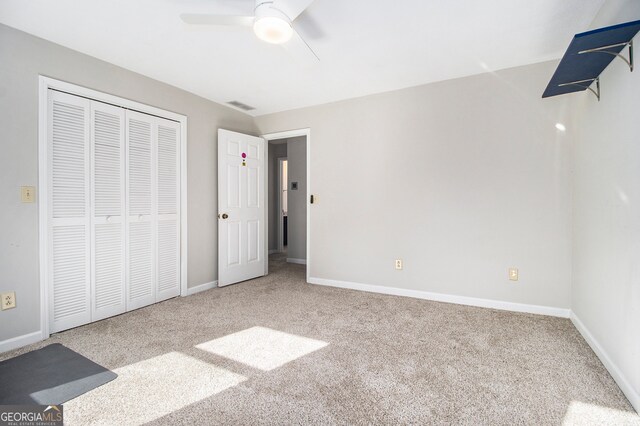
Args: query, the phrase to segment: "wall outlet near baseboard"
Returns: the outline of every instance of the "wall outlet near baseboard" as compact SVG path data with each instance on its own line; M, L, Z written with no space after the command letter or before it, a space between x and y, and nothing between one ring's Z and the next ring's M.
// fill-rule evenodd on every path
M1 305L0 306L1 310L5 310L15 308L16 306L16 301L15 292L8 292L0 294Z
M519 272L517 268L509 268L508 273L509 280L514 281L518 281L519 276Z
M395 262L395 269L398 270L402 270L403 268L403 261L400 259L396 259Z

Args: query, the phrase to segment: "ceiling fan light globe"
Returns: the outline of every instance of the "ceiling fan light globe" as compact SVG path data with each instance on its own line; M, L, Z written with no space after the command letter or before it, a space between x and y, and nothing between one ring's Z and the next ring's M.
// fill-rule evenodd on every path
M278 17L268 16L257 18L255 21L253 27L254 32L258 38L266 42L274 44L281 44L287 42L293 36L293 29L288 21Z

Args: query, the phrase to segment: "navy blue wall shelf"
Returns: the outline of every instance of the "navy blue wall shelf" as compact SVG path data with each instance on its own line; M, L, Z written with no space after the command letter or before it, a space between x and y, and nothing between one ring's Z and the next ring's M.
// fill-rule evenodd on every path
M640 20L598 29L575 35L542 96L543 98L581 91L590 90L600 99L600 84L599 77L602 72L611 62L616 57L623 59L633 72L633 39L640 29ZM621 53L627 45L629 49L629 57L625 58ZM596 88L592 88L594 81Z

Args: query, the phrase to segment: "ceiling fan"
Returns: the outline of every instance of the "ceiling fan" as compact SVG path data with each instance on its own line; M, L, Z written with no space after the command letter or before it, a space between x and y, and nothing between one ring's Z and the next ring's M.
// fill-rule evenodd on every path
M310 53L318 62L319 58L297 31L293 27L294 22L314 0L255 0L254 16L219 15L211 14L180 14L181 19L187 24L200 25L227 26L239 26L252 27L256 36L263 41L274 44L284 44L293 50L304 50Z

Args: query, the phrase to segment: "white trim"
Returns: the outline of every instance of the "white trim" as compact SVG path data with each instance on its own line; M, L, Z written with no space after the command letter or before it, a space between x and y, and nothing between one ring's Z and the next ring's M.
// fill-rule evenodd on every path
M269 159L269 141L263 138L264 146L264 154L262 162L264 185L264 201L265 209L263 218L264 222L264 234L263 253L269 253ZM269 256L265 254L264 271L264 276L268 275L269 271ZM221 185L218 181L218 187ZM218 240L221 238L218 234ZM219 252L217 257L220 257Z
M640 414L640 394L636 392L623 373L612 360L604 349L574 312L572 311L570 315L570 319L576 328L603 364L615 381L635 409Z
M38 174L39 186L36 192L38 199L39 225L39 252L40 312L41 336L44 340L49 337L48 304L48 295L47 264L48 252L47 247L48 241L47 234L48 200L47 181L48 172L47 161L47 125L48 91L49 85L44 77L39 76L39 110L38 133Z
M218 287L218 280L202 284L192 287L188 288L187 292L187 296L188 296L208 290Z
M409 297L434 301L486 308L551 316L565 318L569 318L570 313L569 309L502 301L430 292L366 284L311 277L307 282L314 284L356 290L391 295Z
M0 353L6 352L15 349L31 344L44 340L43 337L43 333L39 331L31 333L9 339L0 342Z
M310 282L310 274L312 261L311 242L311 217L313 210L309 201L312 193L311 178L311 128L300 129L271 133L260 136L265 139L267 147L269 141L274 140L292 138L302 136L306 136L306 148L307 154L306 158L307 174L307 192L306 196L307 208L307 216L306 220L307 224L306 228L306 262L307 266L306 273L306 278L307 282ZM268 196L267 198L267 216L268 214ZM265 253L269 250L265 247ZM268 222L268 215L267 217L267 224Z
M181 296L188 296L187 245L188 228L187 219L187 130L188 118L184 115L162 109L66 82L39 75L39 117L38 130L39 186L38 190L39 230L39 258L41 306L40 307L42 339L49 338L47 279L47 269L46 265L48 240L47 235L47 168L46 163L48 90L53 89L103 102L144 113L172 120L180 123L181 133L180 147L181 163L181 183L180 198L181 210L179 215L181 236L180 241L181 264L180 291Z
M306 265L307 263L306 259L288 258L285 260L289 263L297 264Z
M187 171L187 117L184 117L184 121L180 121L181 126L180 167L181 180L180 197L180 212L179 216L180 224L180 270L181 274L180 281L180 295L184 297L188 295L188 264L187 260L188 256L188 215L187 208L188 204L187 199L187 182L188 178Z
M48 89L53 89L107 103L141 112L176 121L182 123L187 121L187 117L181 114L148 105L117 96L109 94L59 80L40 75L38 80Z

